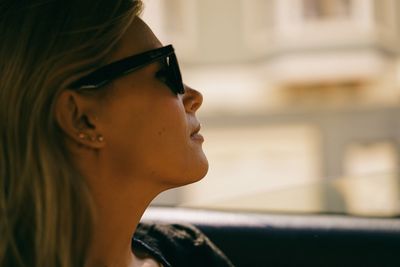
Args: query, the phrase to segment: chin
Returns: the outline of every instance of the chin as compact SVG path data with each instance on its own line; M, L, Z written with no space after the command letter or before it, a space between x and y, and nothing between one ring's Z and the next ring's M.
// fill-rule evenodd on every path
M178 175L174 177L167 182L168 186L167 190L168 189L179 187L194 183L199 181L205 177L208 171L209 167L206 157L202 157L204 158L198 160L196 166L193 167L188 170L182 172Z
M202 161L202 168L199 168L199 170L195 172L193 172L193 176L192 174L188 180L191 180L186 184L189 184L197 182L201 180L205 177L208 172L209 167L207 159L205 159L203 163Z
M194 180L191 183L196 182L200 180L205 177L208 172L209 166L209 164L207 158L204 153L202 153L202 157L198 160L198 165L196 169L196 172L192 172L194 173L193 178L194 176Z

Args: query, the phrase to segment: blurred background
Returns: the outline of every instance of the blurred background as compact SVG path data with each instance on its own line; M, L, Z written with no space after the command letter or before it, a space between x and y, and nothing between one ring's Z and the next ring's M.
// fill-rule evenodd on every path
M202 133L206 140L203 146L210 163L209 173L200 183L163 193L152 204L232 210L276 212L340 213L369 216L400 216L399 151L400 147L400 1L389 0L145 0L145 10L143 16L164 44L174 43L185 82L203 93L204 103L198 115L202 123Z

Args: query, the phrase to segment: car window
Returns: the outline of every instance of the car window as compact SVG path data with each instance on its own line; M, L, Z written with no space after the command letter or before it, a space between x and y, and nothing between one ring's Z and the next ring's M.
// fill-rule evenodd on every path
M358 1L354 0L252 0L230 1L196 0L147 0L143 16L165 43L172 43L175 47L186 83L202 92L205 101L198 115L202 123L201 132L205 138L204 148L210 163L208 175L199 183L163 193L153 204L237 210L273 212L338 213L367 216L398 216L400 212L399 166L400 111L399 100L400 94L399 33L398 24L400 5L397 1L385 0Z

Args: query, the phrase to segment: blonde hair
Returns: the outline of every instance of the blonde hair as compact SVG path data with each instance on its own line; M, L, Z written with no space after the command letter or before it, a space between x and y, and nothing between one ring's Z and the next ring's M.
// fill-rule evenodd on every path
M26 1L2 0L0 6L0 119L0 266L39 267L75 267L84 266L87 251L91 240L92 218L92 208L90 195L84 179L75 171L63 142L63 135L53 116L53 107L58 94L74 80L104 63L115 48L118 41L134 17L139 15L141 8L141 0L71 0L67 1L49 0L34 0Z

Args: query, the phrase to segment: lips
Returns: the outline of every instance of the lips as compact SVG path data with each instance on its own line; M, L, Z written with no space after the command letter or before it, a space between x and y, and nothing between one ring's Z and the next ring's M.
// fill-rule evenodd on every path
M191 135L191 139L198 142L204 142L204 138L200 133L199 135L200 128L201 130L201 125L198 125L192 133Z
M199 124L192 133L191 136L198 134L201 128L201 125Z

